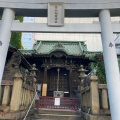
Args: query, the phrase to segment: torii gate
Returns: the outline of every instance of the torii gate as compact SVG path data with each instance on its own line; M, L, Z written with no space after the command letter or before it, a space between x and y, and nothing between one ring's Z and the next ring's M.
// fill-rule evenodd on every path
M0 80L2 80L2 76L4 68L6 57L10 39L11 33L11 31L19 31L24 32L22 31L33 32L48 32L79 33L101 33L102 38L103 50L105 67L107 82L109 98L111 111L112 120L119 120L120 118L120 78L118 65L116 53L115 46L113 38L113 32L119 33L120 31L120 25L118 24L113 24L112 26L111 21L110 14L111 12L111 16L120 16L120 0L99 0L101 1L93 0L0 0L0 12L1 14L3 10L2 20L0 28ZM67 24L63 27L49 27L45 24L27 23L28 24L22 23L13 23L13 22L15 15L22 16L43 17L47 17L47 6L48 2L64 2L65 4L65 17L99 17L100 25L99 24L78 24L76 25L72 24Z

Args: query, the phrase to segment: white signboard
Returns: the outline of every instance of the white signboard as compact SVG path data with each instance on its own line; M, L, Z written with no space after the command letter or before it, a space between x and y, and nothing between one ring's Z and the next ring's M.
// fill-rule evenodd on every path
M51 26L63 26L64 24L64 3L62 2L52 2L48 3L48 25Z
M60 106L60 98L55 98L54 105Z
M38 92L39 91L41 91L41 84L36 84Z

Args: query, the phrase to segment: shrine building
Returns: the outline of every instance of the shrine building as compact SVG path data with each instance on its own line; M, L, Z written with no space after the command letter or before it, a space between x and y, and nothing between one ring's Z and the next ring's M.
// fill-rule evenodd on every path
M66 41L41 41L37 40L33 46L33 49L31 50L20 50L24 56L30 63L30 64L34 64L35 63L37 68L40 72L38 74L38 83L41 84L41 95L44 96L55 96L55 91L59 91L59 95L66 97L70 97L74 96L75 92L75 91L79 91L79 74L78 70L80 67L80 65L84 65L84 68L88 69L88 65L91 61L87 55L86 56L87 48L85 42L81 41L70 41L72 42Z

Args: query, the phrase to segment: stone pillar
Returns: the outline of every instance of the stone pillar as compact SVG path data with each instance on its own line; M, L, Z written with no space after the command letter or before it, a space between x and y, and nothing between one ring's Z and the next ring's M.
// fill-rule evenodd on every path
M110 13L109 10L102 10L99 15L99 17L101 28L101 34L102 38L103 50L104 60L105 68L107 83L109 99L111 112L112 120L119 120L120 118L120 101L119 103L120 99L120 76L118 64L116 52L115 45L113 37L113 33L111 23Z
M10 110L13 111L19 111L20 105L22 98L21 100L22 88L22 83L23 83L22 79L22 75L20 73L16 73L15 75L13 88L11 100L10 105Z
M1 25L0 28L0 56L2 56L0 59L0 85L1 83L3 74L6 58L8 49L10 40L11 33L10 29L11 31L11 26L14 19L15 13L12 9L9 8L5 8L3 12Z
M108 109L108 100L107 89L103 88L102 91L102 108L104 109Z
M97 76L91 76L90 80L91 80L90 84L90 88L91 92L90 90L91 101L90 99L91 105L91 110L92 114L99 114L100 111L99 98L98 83L98 79Z
M2 103L3 106L7 106L9 102L10 98L10 86L5 86L4 91L4 93Z

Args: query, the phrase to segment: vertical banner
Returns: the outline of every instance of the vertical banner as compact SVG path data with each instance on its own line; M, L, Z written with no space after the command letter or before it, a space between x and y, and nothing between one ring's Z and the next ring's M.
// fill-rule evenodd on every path
M62 2L49 2L48 5L48 26L64 26L64 3Z

